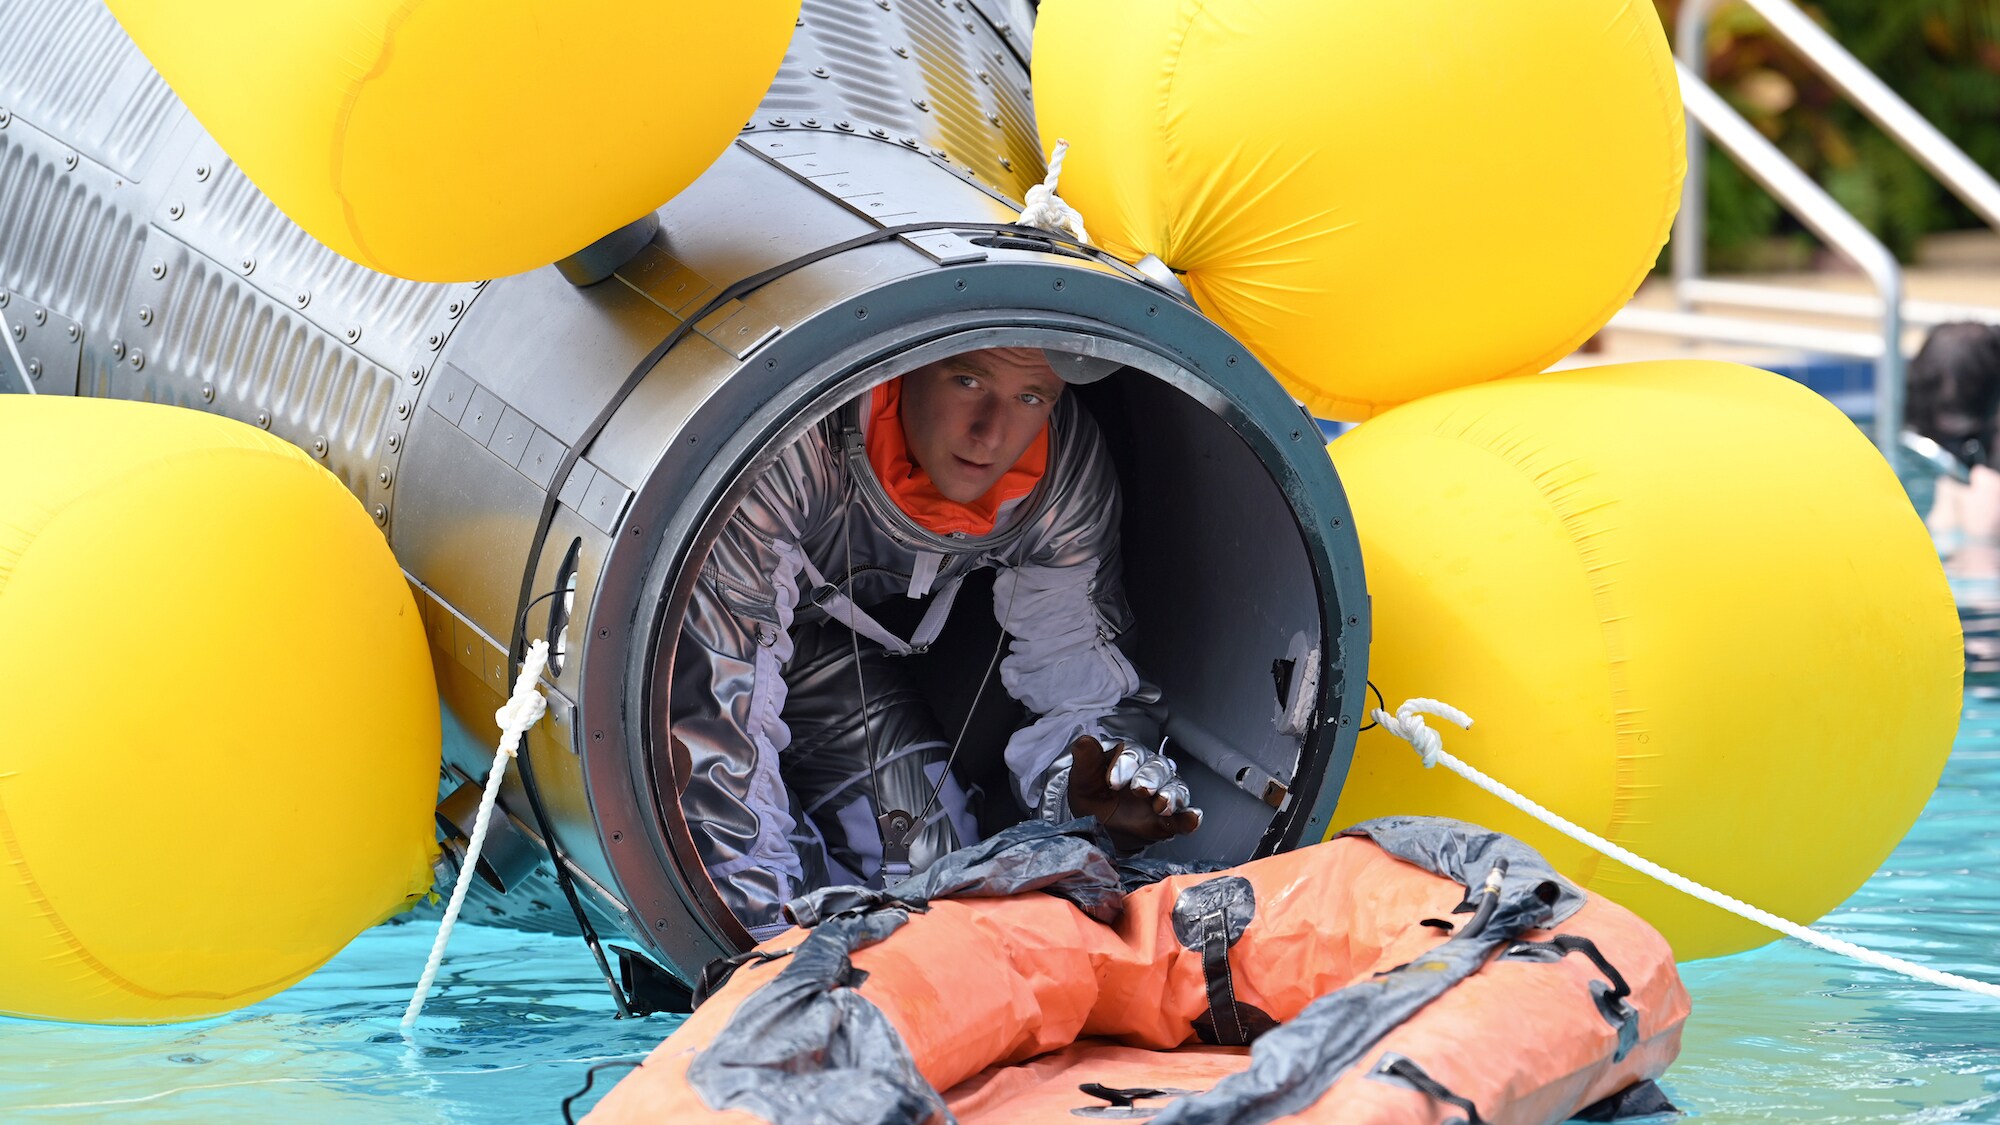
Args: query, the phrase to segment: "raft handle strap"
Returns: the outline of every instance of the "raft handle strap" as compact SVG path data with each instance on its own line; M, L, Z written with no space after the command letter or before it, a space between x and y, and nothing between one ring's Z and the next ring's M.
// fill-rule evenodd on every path
M1226 1046L1247 1046L1277 1024L1267 1013L1237 997L1229 950L1242 938L1255 918L1255 892L1249 881L1237 876L1224 876L1188 887L1177 897L1173 910L1173 933L1184 949L1200 954L1208 1007L1194 1022L1194 1030L1203 1042Z
M1080 1084L1078 1089L1086 1095L1106 1101L1111 1109L1128 1109L1137 1108L1134 1103L1140 1100L1157 1099L1169 1099L1187 1096L1195 1091L1170 1087L1152 1088L1148 1087L1116 1088L1093 1082Z
M1524 947L1551 947L1565 954L1578 951L1585 956L1605 975L1611 986L1610 997L1621 1000L1631 995L1631 989L1622 975L1590 938L1574 934L1557 934L1548 942L1524 942L1517 944L1516 949Z
M1233 975L1228 956L1230 941L1228 912L1224 909L1206 916L1201 921L1206 932L1202 952L1203 968L1215 1043L1227 1046L1245 1046L1250 1041L1235 996Z
M1416 1063L1406 1057L1392 1053L1385 1054L1372 1073L1398 1079L1434 1100L1456 1106L1467 1114L1465 1125L1487 1125L1480 1116L1473 1101L1455 1093L1431 1076Z
M1626 980L1591 939L1575 934L1558 934L1545 942L1518 942L1502 956L1512 959L1543 959L1532 955L1540 953L1554 953L1547 960L1554 962L1572 952L1584 954L1610 983L1592 982L1592 997L1601 1015L1618 1031L1618 1044L1612 1060L1619 1063L1637 1046L1639 1032L1639 1013L1628 1000L1631 990Z
M1079 1084L1078 1089L1085 1094L1102 1100L1108 1104L1071 1108L1070 1115L1080 1118L1126 1120L1153 1117L1164 1109L1171 1110L1172 1106L1161 1107L1136 1105L1139 1101L1156 1099L1169 1101L1193 1095L1198 1091L1176 1088L1122 1088L1110 1087L1097 1083Z

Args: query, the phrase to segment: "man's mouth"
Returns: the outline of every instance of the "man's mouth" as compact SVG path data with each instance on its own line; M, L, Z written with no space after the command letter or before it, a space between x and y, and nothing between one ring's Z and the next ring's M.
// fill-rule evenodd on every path
M991 468L991 462L983 463L974 461L958 455L953 455L955 461L965 468L974 471L985 471Z

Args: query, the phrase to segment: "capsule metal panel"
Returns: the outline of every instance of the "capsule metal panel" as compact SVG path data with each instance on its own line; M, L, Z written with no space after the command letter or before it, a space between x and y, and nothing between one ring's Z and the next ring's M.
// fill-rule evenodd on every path
M278 305L290 307L325 333L352 348L376 365L400 373L414 384L425 377L479 287L410 281L375 272L335 255L294 224L262 194L213 141L203 137L164 181L152 221L194 250L230 269Z
M1012 40L1027 34L961 0L806 0L783 67L749 125L753 131L783 130L795 135L839 135L916 152L998 196L1018 200L1042 174L1041 152L1035 132L1027 77Z
M64 140L87 158L127 180L139 180L171 136L175 118L187 115L184 107L103 5L86 0L10 0L0 4L0 26L8 30L0 39L0 75L7 75L1 107Z
M76 321L105 363L122 360L122 356L106 356L111 329L146 242L148 225L126 205L126 195L115 172L80 157L66 143L17 116L0 129L0 290L15 294Z

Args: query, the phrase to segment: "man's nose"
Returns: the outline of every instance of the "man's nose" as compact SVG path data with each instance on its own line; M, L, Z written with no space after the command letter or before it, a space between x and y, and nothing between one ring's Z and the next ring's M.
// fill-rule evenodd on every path
M990 444L996 440L999 433L1000 413L997 405L990 403L982 403L975 407L968 422L967 429L967 437L981 444Z

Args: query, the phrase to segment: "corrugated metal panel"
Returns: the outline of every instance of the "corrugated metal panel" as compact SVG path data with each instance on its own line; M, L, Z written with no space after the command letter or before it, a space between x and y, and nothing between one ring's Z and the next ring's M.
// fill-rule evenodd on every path
M1008 43L984 15L961 0L804 0L800 22L781 70L751 123L751 131L812 130L847 133L917 148L996 193L1017 201L1044 174L1026 73Z
M78 320L85 334L97 338L108 330L144 246L146 226L127 209L114 174L87 161L77 160L66 146L18 118L0 129L0 288L15 291Z
M1020 197L1041 174L1041 158L1025 88L1026 79L1001 40L963 0L903 0L897 5L921 65L930 105L932 145L943 149L954 163L972 165L975 175L1005 184L1018 184ZM1003 157L1012 169L999 165Z
M303 317L247 284L241 277L156 230L153 253L139 268L119 331L125 347L123 360L110 368L99 391L119 397L189 404L260 426L316 454L372 511L380 505L386 522L403 435L414 398L406 381L331 337Z
M166 139L172 119L186 111L109 12L96 0L0 0L0 91L0 104L52 135L62 137L88 157L135 181L143 176L153 147Z
M455 301L460 311L474 297L476 286L418 283L379 273L341 258L295 225L211 141L204 138L169 184L155 222L281 304L287 305L376 363L409 377L414 370L426 373L458 317L450 310Z

